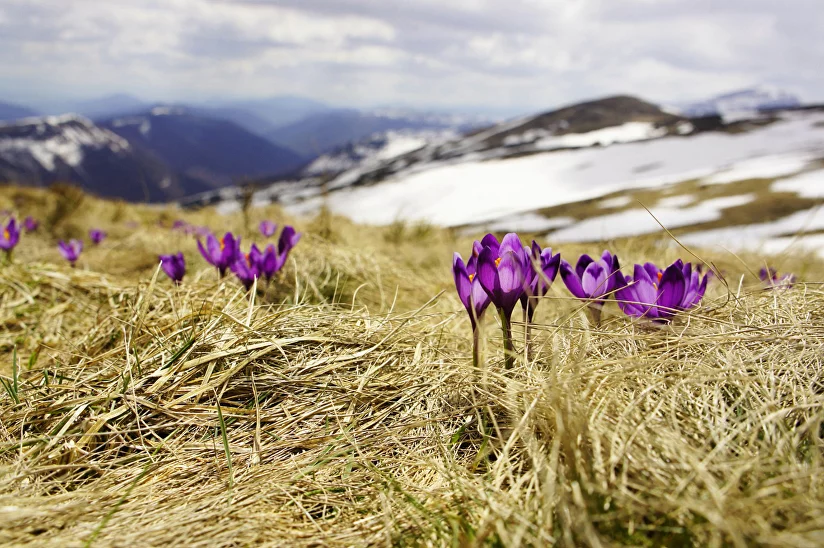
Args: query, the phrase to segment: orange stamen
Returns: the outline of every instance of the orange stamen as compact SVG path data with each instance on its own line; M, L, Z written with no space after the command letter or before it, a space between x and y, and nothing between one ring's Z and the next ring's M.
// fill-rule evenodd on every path
M9 229L5 229L3 233L4 239L9 240L10 240L10 234L8 230Z
M497 258L495 261L496 268L500 266L501 260L501 258Z
M223 251L225 247L225 237L220 240L220 250Z
M468 275L470 283L474 281L475 274L473 273Z
M660 272L657 273L657 277L660 283L661 278L662 280L663 272L658 271Z

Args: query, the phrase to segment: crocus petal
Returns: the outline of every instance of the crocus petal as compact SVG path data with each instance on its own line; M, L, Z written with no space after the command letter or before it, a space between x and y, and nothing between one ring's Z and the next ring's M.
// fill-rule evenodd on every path
M508 233L502 240L498 252L498 256L500 257L509 252L515 253L520 257L524 251L524 247L518 235L514 233Z
M560 273L563 281L567 288L576 298L585 299L588 297L582 287L580 278L569 263L562 259L560 263Z
M673 310L680 305L683 299L686 285L682 271L677 265L672 265L663 272L658 291L658 299L659 315L669 315L673 314Z
M470 298L475 311L475 317L479 319L485 310L490 305L491 300L486 292L481 285L479 279L475 277L471 284L471 291ZM474 323L474 317L473 319L473 325Z
M453 276L458 296L465 308L470 309L471 305L470 299L470 295L472 291L472 283L469 279L465 265L459 253L455 252L453 256Z
M495 295L496 287L500 287L498 280L498 271L496 263L497 255L490 247L485 247L480 254L478 260L478 269L476 277L479 281L482 287L497 306L498 306Z
M635 264L633 275L634 282L632 288L636 303L646 312L657 303L659 292L657 286L657 271L654 273L654 277L649 275L648 271L644 266Z
M561 258L560 253L552 255L552 249L547 247L541 254L541 272L543 276L539 275L541 288L539 292L542 295L546 294L551 283L555 280L557 276Z
M466 264L466 270L468 275L472 276L476 274L477 270L477 266L478 256L473 254L469 259Z
M580 280L581 279L586 269L594 260L588 254L584 254L580 256L580 257L575 267L575 272Z
M581 285L585 294L591 297L600 297L607 291L607 279L608 275L607 266L601 261L589 263L581 279Z
M481 241L482 248L487 247L492 248L497 259L499 255L500 244L496 237L493 234L489 233L485 235Z
M211 263L216 265L220 261L221 253L221 246L217 239L214 235L210 233L206 238L206 248L211 258L210 261Z
M657 284L658 279L658 275L661 271L656 265L650 262L648 262L643 265L644 269L648 275L651 280L655 280Z
M212 254L206 249L204 247L200 240L198 240L197 243L198 248L201 254L206 261L213 265L215 264ZM207 246L208 244L208 238L207 240Z
M616 275L620 268L619 260L617 255L612 255L606 250L602 256L602 260L604 260L607 267L607 288L604 293L608 294L613 292L619 288L618 282ZM609 255L609 260L604 259Z
M524 289L524 276L523 267L517 254L513 252L508 252L502 255L498 268L498 279L501 290L506 293L518 292L520 294Z

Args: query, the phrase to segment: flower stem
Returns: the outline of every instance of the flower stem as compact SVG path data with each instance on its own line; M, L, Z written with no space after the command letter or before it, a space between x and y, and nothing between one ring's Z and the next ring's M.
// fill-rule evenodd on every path
M479 355L480 351L480 330L479 326L476 326L473 331L473 365L476 370L480 364L480 359Z
M599 305L591 302L588 306L588 309L592 323L596 327L600 326L602 309L603 305Z
M512 340L511 325L511 319L503 309L499 309L502 327L504 347L504 359L505 369L510 369L513 367L514 357L514 348Z

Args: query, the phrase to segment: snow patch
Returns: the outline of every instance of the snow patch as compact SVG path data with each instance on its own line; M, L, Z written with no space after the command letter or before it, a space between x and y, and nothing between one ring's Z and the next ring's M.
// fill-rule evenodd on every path
M628 196L620 196L612 198L606 199L598 202L597 207L604 209L621 208L626 206L633 202L632 197Z
M808 210L800 211L772 222L735 226L690 233L678 238L684 244L709 248L716 247L735 250L758 250L770 245L771 252L775 252L776 246L780 247L780 242L786 242L789 235L824 229L824 211L820 208L815 208Z
M771 155L747 159L729 164L721 168L719 172L701 181L706 184L723 184L752 179L761 179L782 177L796 173L802 170L812 158L793 153L784 155Z
M740 195L709 200L688 208L658 206L650 208L649 212L644 209L633 209L588 219L552 233L546 237L553 241L566 242L582 242L607 240L621 237L642 235L662 231L661 225L669 229L705 222L709 222L721 219L721 210L751 202L755 197L751 195Z
M679 208L684 207L692 203L696 198L692 195L678 195L676 196L672 196L660 199L657 203L657 207L668 208Z
M531 212L526 212L500 218L484 225L486 230L492 232L496 231L507 232L541 232L565 226L574 222L574 219L567 217L554 217L550 218Z
M178 107L162 106L158 106L151 109L150 113L154 116L158 116L177 115L185 114L185 109Z
M615 126L584 133L575 133L558 136L547 137L539 140L535 143L535 147L540 150L550 150L562 148L574 148L589 147L597 145L606 146L618 143L624 143L661 137L667 133L666 128L657 128L650 122L628 122L619 126Z
M771 190L778 192L796 192L800 197L813 198L824 198L824 170L821 169L813 171L805 172L792 177L775 182L771 186Z

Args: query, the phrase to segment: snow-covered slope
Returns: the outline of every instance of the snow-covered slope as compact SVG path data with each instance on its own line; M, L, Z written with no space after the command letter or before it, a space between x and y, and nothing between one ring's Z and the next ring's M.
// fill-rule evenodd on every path
M40 118L28 118L15 123L0 124L0 157L5 165L33 172L43 172L54 173L79 168L88 154L94 151L107 150L116 154L129 149L129 143L115 134L96 126L87 119L74 115L66 115Z
M176 175L158 159L134 149L128 141L113 132L98 126L87 119L76 115L65 115L37 118L28 118L12 123L0 124L0 181L39 186L58 181L66 181L78 183L88 190L101 195L137 200L165 200L208 188Z
M365 170L376 167L381 163L420 149L426 146L438 144L457 138L459 134L452 130L395 130L376 134L367 139L352 143L319 157L303 170L304 174L309 177L323 174L334 175L350 170L358 168Z
M720 95L704 100L685 105L680 108L681 113L686 116L695 117L713 115L723 115L728 120L743 114L756 113L763 110L769 110L791 108L801 106L801 101L797 96L777 88L768 86L759 86L752 88L740 90Z
M341 188L324 199L333 211L366 223L387 224L399 219L424 220L447 226L474 224L520 213L601 196L624 189L660 186L690 179L718 177L740 170L748 177L754 176L753 167L758 164L768 171L771 177L798 172L808 163L824 156L824 113L816 112L785 113L780 121L742 133L706 132L685 137L674 136L612 146L556 151L504 159L480 155L414 165L398 172L379 184ZM308 202L299 201L287 206L298 212L309 211L320 205L320 197Z

